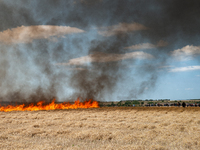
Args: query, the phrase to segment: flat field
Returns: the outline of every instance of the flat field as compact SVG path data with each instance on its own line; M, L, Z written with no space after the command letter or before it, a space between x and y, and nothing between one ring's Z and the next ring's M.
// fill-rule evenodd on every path
M39 111L35 111L31 112L27 111L23 112L0 112L0 149L25 149L29 150L32 149L37 150L47 149L45 150L78 149L103 149L112 149L114 150L119 149L136 149L140 150L144 149L161 150L169 149L170 150L192 149L196 150L200 149L200 107L192 108L164 107L137 107L133 108L117 107L110 108L87 109L67 110Z

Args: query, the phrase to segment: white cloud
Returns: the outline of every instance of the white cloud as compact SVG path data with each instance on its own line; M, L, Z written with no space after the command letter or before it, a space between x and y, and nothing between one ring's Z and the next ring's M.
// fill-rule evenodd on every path
M170 72L182 72L187 71L200 70L200 66L189 66L185 67L178 67L170 70Z
M77 58L72 59L67 63L59 63L56 65L81 65L93 62L103 62L101 63L107 62L111 62L123 60L128 59L133 59L131 58L138 59L150 59L155 58L150 54L142 52L136 52L121 54L112 54L97 52L98 53L90 54L90 55Z
M123 48L126 49L130 49L134 50L143 49L151 49L159 47L163 47L168 45L168 43L162 40L160 40L156 45L149 43L143 43L134 45L127 47Z
M37 26L23 26L6 30L2 32L0 32L0 41L7 44L16 43L27 43L31 42L35 39L46 39L54 37L61 37L67 34L77 33L81 33L85 31L82 30L74 27L65 26L61 26L45 25L39 25Z
M173 55L176 59L181 60L187 60L194 59L192 58L196 56L194 55L200 55L200 46L186 45L188 46L183 47L183 48L175 50L172 52L172 57Z
M149 29L148 28L141 24L137 23L118 23L120 24L106 27L101 27L100 26L99 31L98 33L104 36L111 36L119 34L122 34L134 31L145 30Z

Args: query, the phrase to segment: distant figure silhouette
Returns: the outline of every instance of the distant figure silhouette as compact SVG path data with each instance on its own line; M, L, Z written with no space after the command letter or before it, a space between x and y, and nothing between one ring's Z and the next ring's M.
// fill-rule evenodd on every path
M182 104L182 108L183 106L185 109L186 103L184 101Z
M181 104L178 102L178 106L179 108Z

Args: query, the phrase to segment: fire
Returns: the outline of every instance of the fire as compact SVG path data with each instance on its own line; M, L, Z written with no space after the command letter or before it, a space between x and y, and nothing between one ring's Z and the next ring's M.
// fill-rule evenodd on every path
M9 105L5 107L4 106L0 106L0 111L8 112L11 111L33 111L44 110L48 110L65 109L69 109L86 108L98 108L99 106L97 101L93 101L91 100L83 102L79 102L81 101L78 99L73 103L75 104L70 104L69 102L65 102L60 104L55 104L55 98L50 104L44 105L42 104L45 102L41 101L36 104L37 105L31 104L27 106L25 106L25 104L15 106Z

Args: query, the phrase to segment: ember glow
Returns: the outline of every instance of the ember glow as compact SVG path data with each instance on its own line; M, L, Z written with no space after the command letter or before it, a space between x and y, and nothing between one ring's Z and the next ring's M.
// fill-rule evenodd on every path
M5 107L3 106L0 107L0 111L8 112L11 111L31 111L48 110L65 109L69 109L86 108L98 108L99 106L97 101L90 100L88 101L82 102L81 103L79 99L78 99L73 103L75 104L70 104L68 101L66 104L66 102L59 104L55 104L55 98L50 104L44 105L43 104L44 102L42 101L38 102L35 106L33 103L28 106L25 106L25 104L15 106L9 105Z

